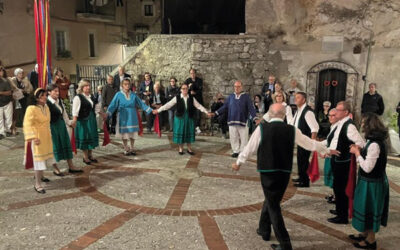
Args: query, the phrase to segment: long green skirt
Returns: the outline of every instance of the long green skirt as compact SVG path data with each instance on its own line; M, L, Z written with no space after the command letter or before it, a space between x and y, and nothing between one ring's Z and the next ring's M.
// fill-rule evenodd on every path
M96 119L94 114L92 110L88 118L89 119L82 120L78 120L77 123L75 130L76 147L79 149L84 150L91 150L99 146L99 140L98 136Z
M324 185L329 187L333 188L333 174L331 166L331 158L325 158L324 167Z
M379 232L380 225L385 226L387 225L388 216L389 200L389 188L388 181L386 176L380 179L368 179L364 177L359 176L357 184L354 195L354 203L352 225L354 228L360 232L364 232L367 230L372 230L375 232Z
M173 133L173 142L177 144L189 143L193 143L195 140L195 128L193 119L188 116L188 112L186 110L184 114L182 117L175 116L174 118Z
M53 152L57 163L61 160L66 160L71 159L73 158L71 145L70 140L66 126L66 125L63 119L59 119L56 123L51 123L50 129L51 127L51 131L53 146Z

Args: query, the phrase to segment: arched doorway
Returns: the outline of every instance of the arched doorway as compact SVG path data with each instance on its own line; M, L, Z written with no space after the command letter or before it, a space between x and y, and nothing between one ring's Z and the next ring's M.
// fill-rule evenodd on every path
M315 107L315 111L317 114L322 110L323 102L326 101L331 101L331 107L335 107L338 102L346 99L347 76L345 72L341 70L337 69L326 69L319 72L319 78L317 90L316 95Z

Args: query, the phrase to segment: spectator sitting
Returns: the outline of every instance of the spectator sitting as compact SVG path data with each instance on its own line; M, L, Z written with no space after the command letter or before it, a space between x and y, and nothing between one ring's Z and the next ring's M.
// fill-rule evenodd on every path
M261 95L254 95L253 100L254 107L256 111L256 113L258 116L264 114L264 104L261 99Z
M156 81L154 85L154 91L149 100L150 106L153 109L157 109L164 105L166 102L164 91L161 91L161 85L159 81ZM146 117L148 117L147 130L150 134L154 121L155 117L155 115L151 113ZM162 128L165 120L165 115L163 115L167 113L162 113L157 115L159 115L159 121L160 129Z
M324 101L323 104L323 110L321 110L318 114L318 121L320 128L318 133L318 137L324 140L329 133L330 129L329 115L329 111L331 106L331 102L327 101Z

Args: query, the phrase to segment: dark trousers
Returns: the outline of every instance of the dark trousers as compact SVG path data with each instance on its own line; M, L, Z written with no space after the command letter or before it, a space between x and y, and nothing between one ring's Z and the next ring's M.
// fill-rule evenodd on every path
M114 112L111 118L112 119L107 119L107 127L109 131L110 134L114 134L116 133L115 130L117 119L117 112Z
M349 169L350 161L342 163L335 162L334 158L332 158L331 161L332 170L334 179L333 180L333 188L335 196L336 202L336 208L337 214L339 217L347 220L348 218L348 198L345 192L348 180L349 173Z
M280 203L287 188L290 176L290 173L280 172L272 172L268 173L260 173L261 182L265 198L264 204L261 213L259 224L259 231L264 235L269 235L271 232L271 224L277 239L281 245L283 249L292 249L289 235L286 229L281 211Z
M301 182L305 183L309 183L309 178L307 172L307 170L309 166L309 159L311 152L304 149L298 146L297 149L297 155L298 173L300 181Z
M195 120L194 118L195 123L195 127L200 127L201 121L201 111L197 109L196 108L195 115Z
M155 118L156 116L151 113L149 114L148 114L146 119L148 119L146 125L148 131L151 131L152 126L153 128ZM161 130L164 124L165 118L165 112L163 112L158 114L159 116L159 124Z

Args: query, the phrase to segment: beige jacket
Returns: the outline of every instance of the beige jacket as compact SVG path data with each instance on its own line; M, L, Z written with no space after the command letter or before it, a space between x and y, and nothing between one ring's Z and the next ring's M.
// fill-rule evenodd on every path
M22 81L23 85L25 86L23 90L24 93L29 94L33 94L33 87L31 83L26 76ZM11 77L13 78L9 78L11 83L11 87L14 91L17 87L17 81L16 77Z

